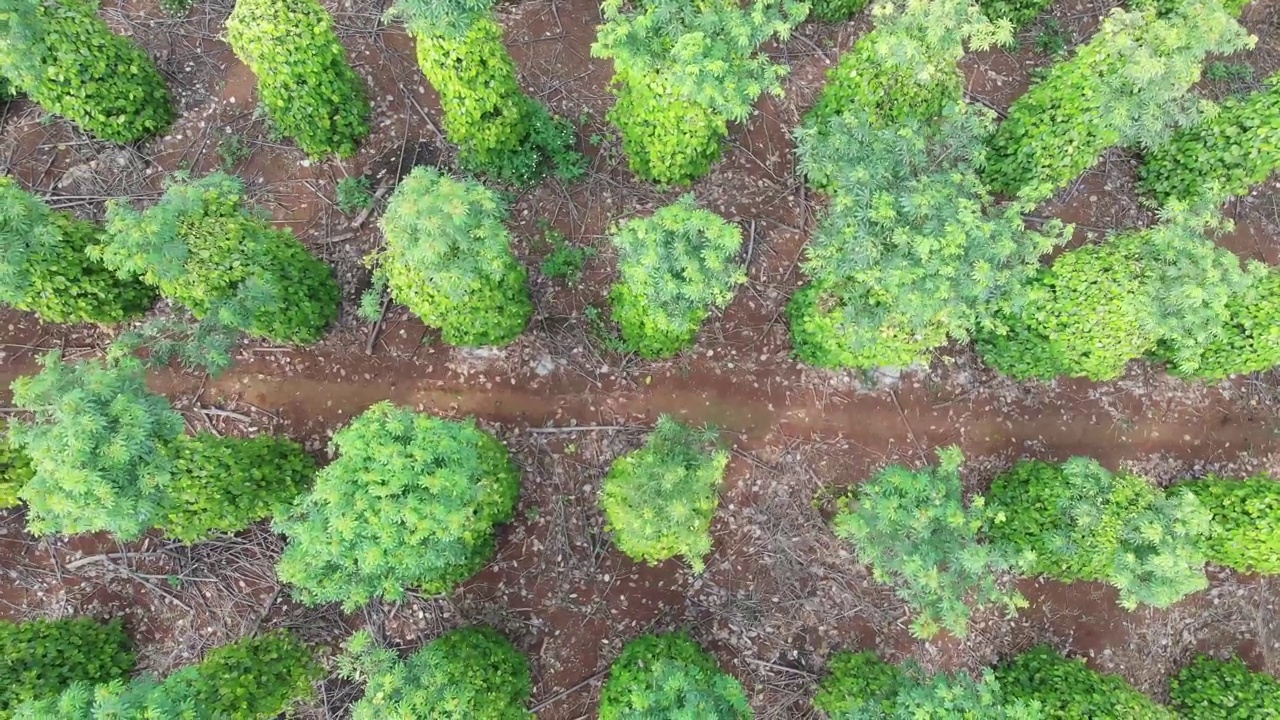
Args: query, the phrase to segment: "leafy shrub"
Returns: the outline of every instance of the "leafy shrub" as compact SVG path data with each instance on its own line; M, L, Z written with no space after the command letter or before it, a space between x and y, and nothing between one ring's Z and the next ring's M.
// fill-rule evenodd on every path
M539 223L543 230L545 243L551 248L541 262L539 268L543 275L548 278L563 280L571 284L575 283L581 278L585 263L596 255L595 249L591 247L580 247L569 244L563 233L543 221Z
M837 22L842 21L861 11L868 4L869 0L811 0L810 4L812 14L818 19L828 22Z
M984 208L990 201L976 174L983 161L983 141L991 126L988 114L962 106L949 106L938 123L904 120L891 127L877 128L866 115L853 111L796 132L801 171L812 186L834 190L827 214L805 250L804 268L814 284L797 294L787 308L796 355L806 362L825 367L905 366L920 361L934 348L950 340L965 341L974 330L998 331L998 308L1021 306L1021 289L1040 269L1038 257L1069 238L1070 229L1055 221L1036 233L1025 229L1019 206L992 213Z
M525 657L501 634L489 627L468 627L445 633L405 660L401 660L394 652L376 647L369 632L356 633L348 642L346 653L338 659L342 676L366 683L365 695L352 707L352 720L411 720L417 718L433 718L439 720L524 720L534 717L526 709L531 690L529 665Z
M308 604L339 601L350 611L377 597L399 601L410 586L431 594L446 593L479 570L494 552L496 526L511 518L519 492L519 474L502 443L470 420L463 422L444 420L383 404L376 404L334 435L331 448L338 458L318 473L314 489L297 503L290 515L276 520L276 528L290 538L277 569L281 580L296 585L298 596Z
M984 14L989 18L996 20L1004 19L1009 21L1015 28L1024 26L1033 20L1051 4L1053 0L979 0L979 4Z
M134 656L130 649L131 644L119 619L104 623L86 617L56 620L36 620L19 623L0 621L0 717L9 717L14 708L23 701L56 695L74 683L103 683L126 677L133 668Z
M392 195L380 223L386 238L385 248L377 258L377 275L389 288L392 296L431 327L439 328L444 342L454 345L503 345L521 334L533 311L526 285L527 273L511 252L509 234L503 224L507 211L497 194L472 180L456 180L421 165L402 181Z
M116 323L144 312L154 301L154 293L137 281L120 279L87 256L86 249L98 239L99 231L90 223L78 220L66 213L52 211L43 201L21 189L10 177L0 178L0 302L35 313L45 322L62 323L85 322Z
M684 632L642 636L629 642L612 665L600 697L600 720L641 720L645 718L697 717L701 720L749 720L752 716L744 690L736 679L719 668L715 660Z
M160 484L165 473L162 450L184 432L184 422L164 398L147 391L140 362L125 360L116 366L93 360L67 364L56 351L40 358L44 369L36 376L19 378L12 383L14 403L32 413L32 422L14 421L9 432L31 459L34 474L19 493L28 506L28 530L37 535L107 531L126 541L137 537L153 523L157 509Z
M1200 655L1170 680L1171 704L1182 720L1274 720L1280 717L1280 680L1266 674L1251 672L1238 657L1224 661Z
M1173 208L1162 223L1145 231L1121 233L1101 245L1087 245L1063 254L1030 283L1023 308L1002 318L1008 330L1005 335L987 334L979 337L979 350L990 365L1015 378L1051 378L1059 375L1086 376L1097 381L1121 376L1127 363L1149 353L1167 359L1180 374L1196 374L1206 347L1226 334L1233 300L1260 279L1261 268L1255 265L1243 270L1236 256L1206 239L1201 228L1214 222L1211 216Z
M335 195L335 202L340 212L346 215L352 215L372 207L374 199L369 178L363 177L344 177L337 185Z
M785 39L808 12L808 5L794 0L754 0L745 8L736 0L656 0L631 4L628 12L624 0L604 0L600 12L605 21L592 48L593 56L613 60L617 101L608 118L621 132L623 148L632 171L644 179L663 184L684 184L704 175L721 155L728 122L744 122L754 110L754 104L762 92L781 95L779 80L787 70L755 52L759 45L771 38Z
M996 578L1008 566L1004 557L978 539L983 520L983 498L977 495L966 509L959 472L963 457L957 447L939 450L940 465L915 472L898 464L886 468L858 486L841 503L833 524L836 536L852 542L858 561L871 566L876 581L894 584L896 594L917 614L911 625L912 634L926 640L944 629L957 636L964 636L974 607L995 603L1004 605L1011 611L1026 604L1018 592L1005 588Z
M1227 319L1218 337L1207 342L1200 349L1195 375L1209 379L1220 379L1232 375L1256 372L1280 365L1280 272L1272 270L1256 280L1243 292L1235 294L1228 302L1226 309Z
M571 180L583 171L583 158L572 150L573 130L565 121L553 118L544 105L523 94L518 85L514 63L503 44L502 29L489 13L494 0L397 0L387 15L405 21L409 32L416 40L418 64L441 98L445 131L458 148L458 164L465 169L523 185L539 178L551 164L562 178Z
M170 475L154 522L167 536L189 543L220 533L237 532L258 521L284 511L309 484L315 472L315 462L300 445L290 440L268 436L243 439L201 434L194 437L180 437L170 448Z
M1208 561L1242 572L1274 574L1280 573L1280 483L1265 475L1239 480L1231 480L1212 475L1201 479L1179 484L1175 489L1192 493L1213 518L1202 543Z
M729 457L728 453L717 445L717 432L711 428L693 429L663 415L646 440L645 447L617 458L603 481L601 499L608 527L614 534L616 544L632 559L655 564L679 555L685 558L697 573L704 569L703 559L711 550L710 526Z
M1122 677L1092 671L1080 659L1067 659L1050 647L1040 646L1021 654L995 669L994 675L1006 697L1038 703L1044 720L1173 720L1173 714L1133 688Z
M804 119L807 126L820 127L830 119L848 112L856 112L874 127L889 127L906 120L926 120L941 114L945 107L962 99L963 79L956 64L963 55L966 42L975 50L1012 43L1012 28L1006 23L990 23L971 0L933 0L929 2L879 3L872 9L876 28L862 37L828 74L828 81L815 106Z
M979 682L963 672L929 674L910 660L901 667L886 663L872 652L837 653L829 662L829 673L821 682L813 704L831 720L919 720L926 719L1039 720L1041 716L1035 703L1007 697L1000 683L987 669Z
M169 720L273 720L286 711L295 701L308 697L312 693L311 682L323 674L307 647L286 632L280 631L247 639L211 651L201 663L180 670L161 681L149 676L142 676L127 683L120 680L98 685L76 683L57 696L24 703L16 712L13 720L130 720L146 718Z
M1092 459L1074 458L1059 466L1036 461L1023 462L996 478L991 486L986 533L1007 557L1016 558L1020 570L1031 575L1042 575L1064 581L1087 580L1104 581L1118 588L1120 604L1131 611L1142 603L1162 608L1208 586L1204 573L1205 554L1200 546L1212 520L1208 511L1189 493L1166 495L1143 478L1128 473L1112 474Z
M659 209L651 217L629 220L614 229L612 240L618 252L617 261L620 278L611 291L612 314L629 349L649 359L670 356L691 345L701 324L711 310L725 307L732 300L734 287L746 281L745 271L736 260L742 241L741 231L716 214L697 207L693 195L684 195L677 202Z
M177 182L169 187L159 203L140 214L119 200L108 203L106 238L102 244L91 249L92 254L122 276L137 276L165 297L189 310L196 318L231 327L281 343L314 343L338 313L339 290L327 265L309 254L288 230L273 228L247 205L242 180L216 172L198 180Z
M226 38L233 51L257 76L259 96L274 124L283 134L294 139L307 155L317 158L332 154L347 158L356 152L358 142L368 134L369 104L359 78L348 63L342 46L333 30L331 18L321 4L313 0L238 0L226 22Z
M1036 201L1044 200L1092 166L1107 148L1115 145L1153 147L1166 140L1173 127L1193 122L1202 112L1202 104L1187 91L1199 80L1203 59L1210 54L1227 54L1251 45L1253 40L1222 6L1221 0L1180 0L1169 12L1161 13L1149 4L1129 10L1116 8L1105 18L1097 32L1070 60L1055 64L1044 78L1013 103L1007 117L991 138L984 180L992 191Z
M174 118L171 97L155 64L133 40L113 34L105 22L96 16L96 4L85 0L1 0L0 5L0 73L44 110L63 116L99 138L121 144L142 140L166 130Z
M15 445L9 438L4 424L0 422L0 509L16 506L20 503L19 492L34 474L30 459L22 448Z
M1151 149L1139 171L1141 187L1163 205L1171 199L1191 202L1212 190L1211 203L1220 204L1230 196L1247 194L1250 188L1266 180L1280 165L1280 73L1268 78L1267 88L1246 97L1227 99L1216 112L1198 123L1175 133L1168 142Z

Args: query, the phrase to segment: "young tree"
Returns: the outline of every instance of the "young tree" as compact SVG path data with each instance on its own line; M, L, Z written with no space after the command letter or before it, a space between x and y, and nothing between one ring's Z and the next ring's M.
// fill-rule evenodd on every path
M171 97L155 64L133 40L116 35L96 14L97 4L86 0L0 0L0 74L47 112L63 116L99 138L118 143L133 143L165 131L174 118Z
M697 643L683 632L657 635L645 635L628 642L612 665L600 695L600 720L639 720L643 718L697 718L701 720L750 720L752 714L745 692L737 679L721 670L713 657L700 648Z
M0 621L0 716L8 718L15 708L23 702L56 695L76 683L106 683L127 677L134 665L131 643L119 619L103 623L86 616L55 620L36 620L18 623Z
M1173 714L1136 690L1119 676L1097 672L1088 668L1082 659L1067 659L1048 646L1038 646L1013 658L995 669L994 675L1006 697L1029 703L1039 703L1043 720L1174 720Z
M340 675L365 684L365 694L352 708L352 720L415 720L422 717L440 720L531 720L534 716L526 709L531 691L530 671L527 659L504 637L493 628L478 626L450 631L432 641L403 661L394 652L376 646L367 630L356 634L347 643L345 653L338 659Z
M525 270L512 253L510 236L503 223L508 212L497 194L473 180L456 180L433 169L420 166L402 181L392 195L380 224L387 242L381 253L369 259L377 264L376 283L388 286L392 297L432 327L439 328L446 344L469 346L507 344L522 333L532 313Z
M1017 592L1004 586L999 577L1009 566L1004 556L979 540L978 532L983 522L983 497L975 496L966 508L959 471L964 459L957 447L939 450L940 466L914 471L899 465L889 466L861 484L842 500L833 524L836 536L852 542L858 561L870 566L876 581L893 584L896 592L916 614L910 627L913 635L927 640L943 629L957 636L966 636L973 608L991 604L1003 604L1011 613L1026 602Z
M1222 5L1222 0L1181 0L1165 13L1149 2L1132 9L1115 9L1106 17L1095 36L1077 50L1074 58L1051 67L1048 75L1012 104L1006 119L991 138L984 180L992 191L1037 202L1045 199L1095 164L1107 148L1117 145L1152 148L1165 141L1175 127L1193 122L1202 114L1205 105L1187 92L1200 78L1202 60L1209 54L1228 54L1252 45L1254 40Z
M186 308L201 321L285 343L310 343L319 339L327 325L336 317L340 292L328 266L307 252L288 230L274 229L248 205L242 180L216 172L193 182L182 179L168 187L160 202L141 214L119 200L108 203L106 235L102 244L91 248L91 254L122 276L140 278L170 300Z
M136 280L122 280L87 255L87 248L99 240L100 230L90 223L79 220L67 213L53 211L42 200L20 188L12 178L0 177L0 302L36 314L45 322L60 323L88 322L116 323L145 312L154 302L154 292Z
M718 494L730 455L718 443L717 432L711 428L693 429L664 415L647 438L643 448L617 458L603 481L601 499L607 525L620 549L634 560L656 564L678 555L686 559L697 574L703 571L703 558L711 551L710 525L719 500Z
M605 21L592 48L593 56L613 60L616 104L609 114L610 121L619 128L630 167L641 178L662 184L685 184L705 174L721 154L728 122L745 122L753 112L755 102L762 92L781 95L779 80L787 70L755 52L758 46L771 38L787 39L792 29L806 17L809 5L791 0L751 0L746 8L737 0L657 0L628 4L621 0L604 0L600 11Z
M1181 720L1274 720L1280 717L1280 680L1262 672L1251 672L1241 659L1234 657L1226 661L1200 655L1170 680L1170 703Z
M1029 575L1041 575L1064 581L1086 580L1107 582L1118 589L1120 604L1131 611L1143 603L1162 608L1208 586L1204 571L1203 541L1212 517L1191 493L1166 495L1142 477L1126 473L1112 474L1092 459L1074 458L1059 466L1036 461L1023 462L996 478L991 487L986 532L995 546Z
M723 308L732 300L734 287L746 281L745 271L737 259L742 241L741 231L716 214L698 207L692 195L684 195L676 202L660 209L649 217L630 220L615 228L611 239L617 249L617 261L620 278L610 292L613 318L619 325L624 343L628 349L648 358L669 357L691 345L702 322L713 309Z
M284 135L295 139L300 148L313 159L331 154L347 158L356 152L358 142L368 135L369 104L360 80L347 61L345 52L332 27L332 19L317 0L238 0L226 23L226 38L233 51L256 74L261 101L271 119Z
M1002 210L987 210L991 202L976 174L984 156L983 142L991 127L989 114L963 104L948 106L937 121L903 120L891 126L876 126L867 114L852 111L796 132L801 171L812 186L833 192L828 212L805 250L804 268L812 281L798 292L787 308L795 352L805 362L825 367L905 366L923 360L931 350L951 340L966 341L972 332L1000 332L1000 309L1021 307L1024 286L1039 271L1039 257L1070 238L1070 228L1055 221L1036 232L1025 229L1021 215L1027 208L1014 204Z
M1264 474L1245 479L1234 480L1212 475L1176 485L1172 492L1190 492L1213 517L1201 543L1208 561L1245 573L1280 574L1280 483Z
M511 519L519 492L519 473L501 442L470 421L445 420L395 407L385 402L374 405L333 436L331 448L338 458L318 473L314 488L298 502L288 516L276 519L276 529L289 537L277 569L280 580L295 585L297 596L305 603L341 602L346 610L355 610L378 596L394 602L404 597L407 588L417 588L428 594L446 593L478 571L494 553L496 526Z
M444 127L451 141L458 146L458 164L468 171L487 174L504 181L523 184L535 181L552 165L563 179L571 179L582 173L583 158L572 150L573 131L567 122L553 118L545 106L520 91L514 63L503 44L502 30L490 12L495 0L396 0L387 17L403 21L416 42L418 62L424 74L438 92L444 112Z

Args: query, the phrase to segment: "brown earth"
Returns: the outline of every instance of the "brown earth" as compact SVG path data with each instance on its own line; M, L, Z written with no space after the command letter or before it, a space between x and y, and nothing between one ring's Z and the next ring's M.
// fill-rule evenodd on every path
M328 647L363 625L408 650L461 623L489 622L503 629L533 660L536 711L549 719L589 717L603 672L626 639L654 629L686 627L746 684L761 718L808 718L813 685L830 651L874 647L893 659L914 658L930 667L974 669L1043 640L1077 654L1159 696L1167 676L1195 651L1238 652L1268 672L1280 672L1280 589L1275 580L1213 572L1211 588L1165 611L1124 612L1107 587L1031 580L1019 584L1033 606L1013 619L982 614L968 637L917 642L906 633L906 608L832 537L821 512L836 491L889 462L926 463L936 447L957 443L969 459L965 478L974 492L1018 458L1096 457L1109 467L1131 467L1164 483L1203 473L1280 472L1276 378L1265 374L1207 387L1170 378L1158 367L1137 363L1117 382L1013 383L988 371L963 347L940 352L930 367L863 375L809 370L792 361L781 309L799 282L800 250L821 208L795 176L789 134L822 85L824 71L870 26L866 16L842 25L808 24L770 54L791 67L783 99L764 99L757 115L733 133L724 161L690 189L702 203L740 224L747 239L748 284L724 313L708 321L695 349L670 362L645 362L606 350L582 310L601 303L612 277L609 225L670 201L680 190L660 191L631 177L608 123L610 65L589 57L599 10L590 0L531 0L499 8L525 89L577 124L591 164L587 180L567 188L551 180L515 197L512 225L520 258L534 269L545 252L539 218L597 252L581 282L569 287L530 271L537 316L523 338L501 350L467 351L444 347L414 318L395 306L373 329L354 315L354 303L369 281L362 259L380 242L375 221L356 227L332 205L337 180L364 173L385 189L414 165L452 160L440 133L438 101L414 64L412 43L401 30L378 22L386 3L325 3L374 102L373 133L353 160L309 163L287 142L272 140L254 110L254 78L218 37L231 3L220 0L168 19L154 2L106 2L104 17L149 48L178 97L181 117L169 135L133 149L98 143L20 100L7 105L0 130L0 166L58 206L96 218L110 196L152 201L165 174L184 167L201 174L224 165L245 177L259 202L335 269L345 297L341 320L322 344L303 350L244 343L235 369L216 379L173 370L153 378L197 430L287 433L320 455L334 430L381 399L451 416L474 415L506 441L525 474L517 519L503 530L495 562L451 596L372 605L355 615L293 603L271 569L283 541L264 528L188 547L152 538L123 546L103 536L39 540L23 533L21 512L9 511L0 523L0 564L11 581L0 590L0 615L13 618L82 614L127 617L147 668L165 673L215 645L267 627L289 627ZM640 444L645 427L663 412L720 425L735 447L706 572L696 577L674 560L652 568L635 564L612 548L594 497L612 458ZM1080 240L1153 220L1131 189L1136 156L1115 149L1094 169L1038 212L1076 222ZM39 352L92 355L110 338L109 330L47 326L22 313L0 310L0 385L33 371ZM1034 49L1045 19L1021 33L1019 50L972 53L963 62L971 98L1002 112L1050 59ZM1280 195L1273 182L1228 208L1239 225L1222 243L1246 258L1280 261ZM1279 68L1277 2L1251 4L1243 17L1261 43L1240 58L1262 78ZM1069 0L1050 10L1072 44L1088 37L1106 4ZM341 718L359 689L330 677L303 715ZM252 153L239 161L224 151L234 136ZM1240 89L1207 82L1201 90L1214 97Z

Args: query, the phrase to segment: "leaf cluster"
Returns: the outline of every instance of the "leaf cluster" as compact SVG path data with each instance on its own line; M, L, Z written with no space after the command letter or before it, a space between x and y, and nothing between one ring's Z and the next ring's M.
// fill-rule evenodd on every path
M1160 12L1150 4L1130 9L1115 9L1105 18L1096 34L1069 60L1053 65L1046 77L1013 103L1006 119L992 136L984 180L993 191L1034 201L1045 200L1094 164L1106 149L1115 145L1155 147L1168 138L1173 128L1192 123L1204 112L1205 103L1187 93L1200 77L1202 63L1209 54L1227 54L1251 46L1254 40L1222 5L1221 0L1181 0L1168 12Z
M832 23L843 21L864 9L870 0L809 0L810 10L813 17L819 20Z
M876 581L891 584L916 615L910 626L913 635L927 640L942 630L964 637L974 608L992 604L1004 605L1010 612L1025 605L1025 599L998 579L1010 564L997 549L982 542L979 534L984 518L984 499L977 495L966 508L959 471L964 458L957 447L939 451L940 465L915 471L899 465L889 466L856 487L841 503L833 524L836 536L852 542L858 561L870 566Z
M1092 720L1173 720L1173 714L1136 690L1119 676L1097 672L1087 667L1083 660L1066 658L1048 646L1038 646L1017 656L996 668L994 675L1006 697L1039 704L1043 720L1075 720L1085 718Z
M501 442L476 426L474 420L452 422L381 403L376 404L334 435L331 448L338 458L318 473L314 488L296 504L289 515L275 519L275 528L289 538L277 569L280 580L296 585L295 594L305 603L341 602L346 610L355 610L376 597L396 602L412 587L429 594L444 594L479 570L494 552L496 526L511 519L519 492L519 473Z
M138 281L119 278L88 255L87 248L99 241L100 230L90 223L79 220L66 213L53 211L43 201L19 187L11 177L0 177L0 302L36 314L44 321L54 323L94 322L99 323L116 323L143 313L155 301L153 292Z
M5 423L0 423L0 509L16 506L21 502L18 493L32 477L34 473L30 459L22 448L16 444L9 438Z
M730 455L718 445L716 430L710 428L693 429L664 414L646 440L644 447L616 459L602 484L601 501L607 525L620 549L634 560L656 564L678 555L686 559L696 573L704 569L703 559L711 550L710 524L719 500L718 494Z
M528 660L504 637L491 627L475 626L446 632L404 660L390 650L377 647L368 631L357 633L348 641L345 653L337 659L341 676L365 683L365 695L352 706L352 720L417 720L424 717L442 720L530 720L533 716L526 708L532 690Z
M613 319L618 323L627 348L647 358L670 357L691 345L702 322L712 310L724 308L732 299L735 287L746 280L745 271L737 259L742 243L742 232L717 214L698 207L692 195L687 193L674 203L659 209L652 216L626 221L614 229L611 239L617 250L617 264L620 277L610 292Z
M654 0L629 4L622 0L605 0L600 9L606 24L599 27L591 55L613 61L618 102L608 117L620 130L630 167L642 178L663 184L687 183L706 173L721 153L720 141L727 135L727 122L745 122L761 93L781 94L780 80L787 70L756 51L759 45L772 38L785 39L806 16L809 5L791 0L751 0L745 7L737 0Z
M126 677L133 668L134 660L130 641L119 619L104 623L86 617L55 620L35 620L18 623L0 621L0 717L9 718L14 709L22 702L56 695L75 683L104 683Z
M1023 27L1033 20L1052 3L1052 0L977 0L984 15L994 20L1007 20L1015 29Z
M1229 197L1247 194L1250 188L1263 182L1280 167L1280 72L1268 78L1265 88L1248 96L1229 98L1197 124L1178 131L1166 142L1150 150L1139 170L1140 186L1161 205L1173 200L1193 203L1212 190L1209 201L1219 205Z
M458 146L458 165L471 172L485 174L506 182L524 185L535 182L551 167L562 180L573 180L583 172L586 160L573 149L573 128L562 119L554 118L545 106L520 91L514 63L503 44L502 27L487 13L479 15L461 31L445 30L409 21L409 32L415 37L418 65L440 95L444 128L451 142ZM424 1L412 3L426 7L433 3ZM442 7L459 4L443 2Z
M278 342L306 344L318 340L327 325L336 317L340 292L327 265L310 254L288 229L275 229L248 205L242 180L216 172L198 180L177 182L168 188L159 203L140 213L118 200L108 203L106 234L103 243L91 249L91 254L123 277L137 277L200 319Z
M928 673L910 660L901 666L889 664L872 652L843 652L831 657L828 674L820 684L813 704L831 720L1039 720L1043 717L1036 702L1008 696L990 671L985 669L979 681L964 673Z
M714 659L684 632L642 636L629 642L612 665L600 696L600 720L643 720L647 718L697 718L701 720L750 720L752 714L745 692L737 679L721 670Z
M886 128L873 123L867 114L852 111L796 132L801 171L812 186L831 192L828 213L805 249L804 267L813 284L795 296L788 308L795 353L807 363L828 367L906 366L924 359L928 352L949 340L966 341L974 331L1001 332L1000 310L1021 306L1024 285L1039 271L1039 257L1070 237L1070 228L1054 221L1037 232L1025 229L1018 205L994 211L976 171L984 163L984 141L991 128L990 115L963 104L947 106L940 118L929 122L907 119Z
M376 257L378 277L386 282L395 301L403 303L428 326L438 328L445 343L469 346L506 344L520 335L532 314L525 270L512 253L510 236L503 224L508 211L497 193L470 179L456 180L434 169L420 166L400 182L392 196L380 223L386 239L385 249Z
M47 112L63 116L96 137L118 143L133 143L163 132L174 119L173 101L155 64L134 40L114 34L96 14L97 4L86 0L0 0L0 74Z
M1245 573L1280 574L1280 483L1265 474L1244 479L1236 480L1210 475L1203 478L1179 484L1175 490L1192 493L1213 518L1201 543L1206 557L1211 562Z
M1211 524L1211 515L1191 493L1165 493L1142 477L1126 473L1113 474L1092 459L1076 457L1059 466L1036 461L1021 462L992 483L985 534L1006 557L1014 558L1021 572L1068 581L1085 580L1106 582L1118 588L1120 604L1131 611L1141 604L1164 608L1208 585L1204 572L1205 554L1201 546Z
M1235 657L1225 661L1200 655L1170 680L1170 703L1182 720L1275 720L1280 717L1280 680L1261 672L1251 672L1241 659Z
M347 61L344 49L332 27L332 20L322 5L314 0L238 0L226 23L226 38L233 51L258 77L258 95L272 121L283 134L294 139L307 156L318 159L333 153L342 158L354 155L359 141L368 135L369 103L360 79Z

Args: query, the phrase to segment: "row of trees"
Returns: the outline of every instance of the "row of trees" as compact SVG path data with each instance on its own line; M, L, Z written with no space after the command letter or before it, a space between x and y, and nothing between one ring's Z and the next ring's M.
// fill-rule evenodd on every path
M832 525L837 536L851 541L858 559L870 566L876 579L891 584L913 612L912 633L926 639L943 630L964 636L975 608L994 605L1013 611L1026 604L1011 582L1013 575L1047 577L1066 582L1084 580L1108 583L1117 589L1121 605L1131 610L1143 604L1163 608L1207 586L1204 568L1207 561L1245 573L1280 573L1280 483L1263 476L1238 481L1212 476L1163 490L1146 479L1128 472L1112 473L1093 460L1076 457L1060 465L1026 460L993 480L988 496L976 495L965 501L960 476L962 457L955 447L939 452L940 465L917 470L892 465L854 488L840 503Z

